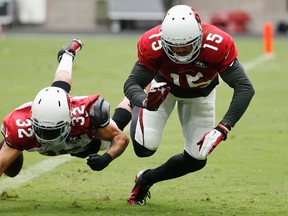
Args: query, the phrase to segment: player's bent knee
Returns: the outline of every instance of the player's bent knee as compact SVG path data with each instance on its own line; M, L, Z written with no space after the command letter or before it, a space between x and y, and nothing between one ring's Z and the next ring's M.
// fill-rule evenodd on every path
M197 162L196 164L197 164L196 168L197 166L198 170L202 169L206 166L207 160L208 159L202 160L197 160L196 158Z
M139 157L148 157L152 155L157 151L155 150L151 150L146 148L141 145L133 143L134 149L135 154Z
M203 160L200 160L196 159L190 155L185 151L184 152L184 156L188 161L189 159L189 164L193 165L189 167L191 167L191 172L192 172L203 169L206 165L207 161L207 159Z

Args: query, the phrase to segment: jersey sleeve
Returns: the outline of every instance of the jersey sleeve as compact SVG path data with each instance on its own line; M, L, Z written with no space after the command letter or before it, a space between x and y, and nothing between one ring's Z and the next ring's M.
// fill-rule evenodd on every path
M110 119L109 114L109 105L103 98L102 99L98 93L97 95L85 96L74 96L69 98L71 98L72 106L72 122L71 122L73 126L70 134L73 136L79 132L84 133L91 134L91 129L95 129L106 126L105 123L108 124Z
M8 146L20 150L28 149L33 147L32 144L34 143L30 140L34 140L34 134L32 129L32 125L30 119L31 114L30 113L30 103L28 104L22 105L23 107L18 108L14 110L10 113L4 118L3 123L1 127L1 131Z
M223 46L224 57L218 67L218 69L220 73L226 70L237 57L238 53L238 51L234 42L234 41L230 35L226 35L225 39L224 48Z
M220 73L226 70L233 61L237 58L238 52L238 51L235 44L233 39L230 35L216 27L208 24L203 24L203 41L201 53L202 52L208 62L212 63L216 70Z
M139 62L145 66L152 71L157 72L159 69L159 64L158 64L161 58L161 54L163 51L160 38L160 26L157 26L144 33L140 38L137 43L138 57Z

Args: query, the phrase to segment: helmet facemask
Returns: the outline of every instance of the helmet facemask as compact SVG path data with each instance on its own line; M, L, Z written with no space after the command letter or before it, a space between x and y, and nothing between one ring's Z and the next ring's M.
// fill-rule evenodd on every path
M32 127L35 135L42 147L50 148L54 146L56 146L62 143L68 136L71 129L70 124L70 122L66 121L67 122L62 121L58 122L55 126L46 126L50 124L51 123L44 122L40 123L37 119L33 118L32 119Z
M174 62L178 64L187 64L195 60L198 56L199 55L202 42L202 36L203 35L199 36L192 41L185 44L177 44L179 45L174 44L170 44L169 42L162 38L162 45L165 52L170 59ZM177 53L173 51L172 47L181 48L181 47L185 47L187 46L191 46L191 51L189 54L182 56L183 55L178 55Z

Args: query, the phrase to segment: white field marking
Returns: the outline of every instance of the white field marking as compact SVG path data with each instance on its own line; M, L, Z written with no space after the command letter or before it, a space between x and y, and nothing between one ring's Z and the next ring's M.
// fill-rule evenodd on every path
M0 180L0 192L4 191L5 189L14 188L15 188L27 182L28 182L46 172L50 171L61 164L66 162L72 158L71 156L66 155L64 156L59 156L57 157L44 160L29 168L25 170L22 170L19 175L13 178L8 177L2 180ZM243 65L243 66L247 72L248 71L252 70L258 66L260 64L273 59L275 55L271 54L273 55L262 55L250 62Z
M262 55L250 62L242 64L246 72L249 72L254 69L258 66L263 63L271 60L274 59L275 55L276 54L264 54ZM222 84L223 82L223 81L220 77L219 81L221 82L218 84Z
M254 69L259 65L263 63L271 60L274 59L275 55L276 54L264 54L260 56L252 61L245 64L243 64L243 66L246 71L250 71Z
M15 188L27 182L28 182L44 173L52 170L58 166L66 162L72 158L70 155L65 155L61 156L58 156L44 160L39 162L35 165L27 169L21 171L16 177L12 178L8 177L0 180L0 193L2 193L5 189L14 188ZM3 174L2 179L4 176Z

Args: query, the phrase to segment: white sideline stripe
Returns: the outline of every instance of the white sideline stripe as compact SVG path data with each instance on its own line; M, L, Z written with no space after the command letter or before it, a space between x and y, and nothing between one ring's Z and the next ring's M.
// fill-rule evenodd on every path
M254 69L258 66L263 63L271 60L274 59L275 55L276 54L263 54L252 61L247 63L242 64L246 72L249 72ZM220 77L219 81L220 81L219 85L223 83L223 81Z
M63 156L59 156L55 158L52 158L44 160L29 168L25 170L21 171L19 175L13 178L5 178L7 179L0 180L0 192L4 191L6 189L11 188L15 188L25 183L30 181L36 177L46 172L50 171L56 167L66 162L71 159L71 156L67 155ZM243 65L243 66L247 72L254 69L260 64L273 59L276 56L272 55L274 54L268 55L264 55L266 54L260 56L252 61Z
M254 69L259 65L262 63L269 61L273 59L274 59L275 55L273 54L265 54L263 55L262 55L252 61L245 64L243 64L243 66L246 71L246 72L250 71Z
M44 173L52 170L58 166L66 162L72 158L70 155L66 155L62 156L56 156L55 158L51 158L41 161L35 165L27 169L21 171L16 177L12 178L8 177L0 181L0 193L1 193L6 189L11 188L15 188L25 183L30 181L35 178Z

